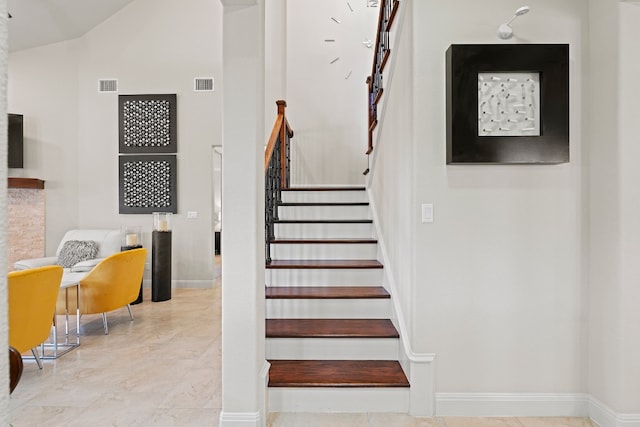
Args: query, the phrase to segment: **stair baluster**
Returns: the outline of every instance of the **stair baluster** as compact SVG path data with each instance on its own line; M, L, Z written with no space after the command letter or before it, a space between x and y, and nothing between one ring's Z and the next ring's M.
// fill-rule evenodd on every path
M390 54L390 41L389 32L399 7L399 0L381 0L380 5L380 9L374 54L371 75L367 78L366 83L368 86L368 94L367 98L369 123L368 134L368 146L365 154L368 155L373 151L373 132L377 124L378 119L377 114L377 105L383 93L383 71Z
M293 136L293 132L289 125L285 115L286 102L279 99L276 103L278 107L278 114L275 123L265 150L265 258L266 265L271 263L271 252L270 245L271 241L275 239L275 233L274 222L278 220L278 207L282 202L281 191L289 187L290 175L290 140Z

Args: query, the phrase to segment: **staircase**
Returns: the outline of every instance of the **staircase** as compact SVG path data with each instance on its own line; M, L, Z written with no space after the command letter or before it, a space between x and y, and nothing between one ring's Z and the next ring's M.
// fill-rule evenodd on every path
M377 241L372 238L373 228L366 191L362 187L282 188L282 203L278 204L278 218L275 222L275 238L270 243L272 261L267 264L266 313L266 353L271 366L269 373L269 411L277 412L407 412L409 407L409 383L398 360L400 348L398 332L392 321L392 307L389 293L382 286L383 265L378 261Z

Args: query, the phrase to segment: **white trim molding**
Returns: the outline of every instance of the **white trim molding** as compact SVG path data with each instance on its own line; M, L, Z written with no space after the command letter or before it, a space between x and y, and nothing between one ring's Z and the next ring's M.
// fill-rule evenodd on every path
M265 427L268 413L267 409L268 405L267 397L268 377L269 369L271 365L265 360L262 368L259 373L260 380L265 385L260 390L259 402L260 404L260 411L251 413L249 412L227 412L221 411L219 419L219 427Z
M556 416L588 417L601 427L640 427L640 414L624 414L618 413L591 395L582 393L563 393L559 394L547 393L436 393L436 416L445 416L491 417L504 416Z
M260 426L265 427L268 414L269 403L268 398L269 395L268 390L270 364L266 359L259 374L260 381L262 382L263 386L260 390L261 394L259 397L260 411L261 415Z
M602 402L592 396L589 396L589 403L588 416L601 427L640 427L640 414L619 414Z
M410 387L409 415L416 417L434 417L436 408L434 391L435 385L435 354L420 354L414 353L405 345L405 352L408 358L409 366L409 370L408 374Z
M397 297L398 292L392 265L388 256L379 221L377 206L371 188L367 186L367 191L373 223L380 253L384 267L384 273L391 296L394 312L393 320L400 334L400 360L410 383L410 393L409 414L412 416L431 417L435 415L435 363L436 355L432 353L418 353L414 352L408 339L409 335L404 318L402 307Z
M171 289L193 289L195 288L200 289L208 289L212 288L216 280L217 279L212 279L208 280L171 280ZM149 277L149 279L143 279L143 288L152 288L152 281Z
M249 413L240 413L220 412L219 425L221 427L260 427L264 424L261 423L261 417L259 412Z
M459 416L482 417L513 416L574 416L583 417L588 415L589 409L589 395L581 393L563 393L559 394L549 393L436 393L436 416Z

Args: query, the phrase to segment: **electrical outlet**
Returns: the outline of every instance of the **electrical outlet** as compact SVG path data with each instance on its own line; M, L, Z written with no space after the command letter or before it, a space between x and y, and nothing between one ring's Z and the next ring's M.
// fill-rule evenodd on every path
M187 219L196 219L198 216L198 212L194 211L188 211L187 214Z

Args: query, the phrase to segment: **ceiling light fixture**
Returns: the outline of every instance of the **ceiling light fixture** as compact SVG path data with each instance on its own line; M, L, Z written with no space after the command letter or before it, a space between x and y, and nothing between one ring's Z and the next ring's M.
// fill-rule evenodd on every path
M500 25L497 32L499 38L505 40L510 39L513 35L513 30L511 24L517 17L525 14L529 12L530 10L529 6L523 6L516 10L516 11L512 18L507 22Z

